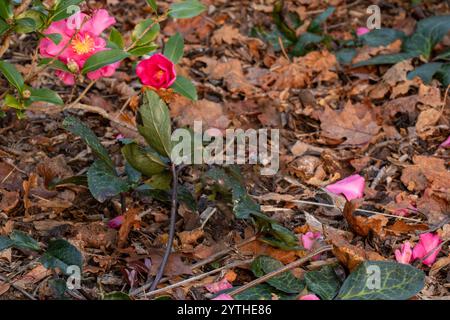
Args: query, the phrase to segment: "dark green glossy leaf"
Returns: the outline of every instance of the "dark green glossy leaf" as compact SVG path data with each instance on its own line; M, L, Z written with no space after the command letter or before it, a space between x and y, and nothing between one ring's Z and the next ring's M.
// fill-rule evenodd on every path
M13 246L13 241L11 241L8 237L2 236L0 236L0 253L3 250L7 249Z
M11 19L13 16L13 8L12 4L10 0L4 0L0 1L0 17L4 19L5 20Z
M111 30L109 40L116 45L117 49L123 49L124 47L124 42L123 38L121 34L117 29L113 28L111 28Z
M9 30L10 26L2 19L0 17L0 36L4 36L3 35L7 30Z
M167 171L166 172L162 172L158 174L153 175L151 178L146 181L145 180L145 184L149 185L152 189L159 190L169 191L171 186L172 177L170 173Z
M128 183L117 176L114 170L109 167L105 162L100 160L96 160L91 166L88 170L87 176L88 178L88 186L90 191L93 196L97 201L102 202L119 194L128 191L129 187Z
M83 264L83 260L82 255L78 249L67 241L62 239L57 239L49 242L48 246L46 251L40 259L40 262L47 268L52 269L56 268L60 269L63 273L68 274L68 270L67 270L69 266L76 266L81 269Z
M60 0L56 2L54 7L50 15L50 21L58 21L67 18L71 16L77 12L76 7L79 4L85 0Z
M410 53L403 53L384 55L380 55L375 57L368 60L362 61L357 63L352 66L354 67L367 66L371 65L392 64L394 64L407 59L413 58L419 56L420 53L416 52L412 52Z
M267 281L267 283L279 290L288 293L299 293L303 290L305 286L304 282L294 276L291 271L287 271L273 277ZM271 257L267 256L258 256L253 262L251 266L252 271L256 277L261 277L268 273L281 269L284 265L279 261Z
M289 295L283 292L277 290L269 285L265 284L259 284L254 286L234 296L235 300L273 300L271 299L290 300L295 299L295 295Z
M178 2L171 4L169 12L169 15L174 18L191 18L196 16L200 14L204 11L206 10L206 6L205 6L200 2L197 0L183 0L185 1Z
M291 53L295 56L302 56L306 54L307 52L307 48L312 44L320 43L323 39L325 37L318 35L314 34L314 33L307 32L303 34L302 34L296 43Z
M111 49L109 50L101 51L94 54L88 58L83 67L82 72L84 74L97 70L103 67L114 63L122 60L130 56L130 54L120 49Z
M129 164L135 169L140 172L144 175L149 177L155 174L160 173L167 168L166 164L157 153L149 150L145 150L135 143L131 143L126 145L122 147L122 153Z
M339 62L340 63L344 65L349 65L357 53L356 49L352 48L345 48L340 50L335 53L336 57Z
M332 300L337 294L339 290L341 283L334 270L332 266L323 266L320 270L307 272L304 277L308 290L313 292L318 295L319 295L322 300Z
M150 54L150 53L155 51L158 47L159 46L154 43L150 43L150 44L142 46L138 46L133 48L127 51L132 55L135 56L140 56Z
M40 101L48 102L57 105L64 105L64 103L60 96L55 92L49 89L44 88L38 89L30 88L31 96L29 97L29 101L33 102Z
M410 80L414 79L416 76L420 77L425 84L429 84L431 81L433 77L441 67L443 63L439 63L433 62L432 63L428 63L424 64L423 65L418 67L414 70L408 73L407 77L409 81Z
M387 261L365 261L356 268L345 281L340 290L337 299L346 300L403 300L411 298L419 292L424 286L425 275L424 272L410 265ZM379 275L379 282L377 287L376 279Z
M436 74L436 78L442 83L442 85L446 87L450 85L450 63L448 63L441 66L441 67Z
M39 63L39 66L47 65L48 68L50 68L67 72L71 73L71 72L65 64L61 61L52 59L53 58L43 58L45 59L41 59Z
M64 185L70 184L88 186L87 182L87 178L84 174L79 176L72 176L67 178L61 179L57 179L49 183L48 188L50 190L52 190L59 186Z
M323 12L314 18L309 27L308 26L308 31L314 33L320 32L322 30L321 29L320 25L324 22L325 22L328 17L332 15L335 10L335 7L330 6Z
M359 37L365 45L373 47L386 46L398 39L405 39L405 34L401 31L395 29L385 28L380 29L375 29Z
M15 22L14 30L18 33L30 33L36 31L37 27L37 25L35 21L31 18L23 18L21 19L17 19Z
M27 249L35 251L39 251L40 247L39 243L26 233L19 231L15 230L11 233L10 238L13 243L13 246L18 248Z
M24 80L22 76L17 70L14 65L4 61L0 61L0 72L3 74L10 84L14 86L19 92L23 91L24 84Z
M191 81L191 80L186 78L182 76L177 76L176 80L172 86L171 88L176 92L194 101L198 99L196 87L194 85Z
M172 147L171 138L171 124L169 110L165 102L153 91L147 89L144 93L144 100L138 112L138 131L145 139L148 144L155 150L163 156L170 157Z
M184 51L184 40L181 34L180 33L176 33L176 34L170 37L165 46L164 51L164 56L171 60L175 64L179 62L183 55Z
M160 30L160 24L156 23L151 19L147 19L142 21L136 25L132 33L132 42L136 42L136 46L144 46L156 40Z
M443 39L446 34L450 31L450 15L445 15L441 16L434 16L424 19L420 20L417 24L415 33L421 33L425 38L429 39L431 49L432 48Z

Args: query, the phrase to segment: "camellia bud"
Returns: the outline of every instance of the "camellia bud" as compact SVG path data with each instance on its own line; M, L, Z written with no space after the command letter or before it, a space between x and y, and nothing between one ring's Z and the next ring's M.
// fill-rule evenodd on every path
M24 90L22 93L22 97L25 99L27 99L31 97L31 93L30 90Z
M67 65L68 69L72 72L74 73L78 73L79 72L79 68L78 64L74 61L75 60L69 59Z

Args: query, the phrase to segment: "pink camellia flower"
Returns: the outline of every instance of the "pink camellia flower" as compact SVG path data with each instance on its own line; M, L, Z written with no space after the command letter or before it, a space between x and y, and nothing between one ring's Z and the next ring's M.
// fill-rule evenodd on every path
M302 243L304 248L308 250L310 250L314 247L313 246L317 239L320 239L322 236L320 232L307 232L307 233L301 236Z
M363 193L365 185L365 180L362 176L358 175L352 175L326 187L325 189L330 192L336 194L343 194L349 202L354 199L358 199L363 197Z
M43 33L47 35L53 34L57 34L61 36L60 42L56 44L49 38L44 38L40 41L39 46L40 52L43 57L50 58L58 56L59 60L66 64L71 73L59 70L54 73L67 85L73 85L75 82L75 74L79 72L83 67L88 58L94 54L101 51L108 50L106 41L100 36L103 31L116 23L115 18L110 16L106 10L101 9L94 12L91 18L83 13L79 12L72 16L66 19L52 23ZM121 62L117 62L87 73L87 77L93 81L102 77L111 77ZM80 23L73 23L77 21Z
M360 27L356 29L356 33L358 37L359 37L370 32L370 30L368 28L364 27Z
M217 293L224 290L229 289L233 287L228 281L227 279L222 279L222 280L217 282L206 285L205 284L205 288L210 292L213 293Z
M122 225L124 221L124 216L122 215L120 215L112 219L108 222L108 227L114 229L119 229L121 225Z
M445 148L450 148L450 135L444 142L440 144L440 147Z
M175 82L176 78L176 72L174 63L167 58L163 55L158 53L153 55L149 58L139 62L136 68L136 73L140 79L143 84L158 89L164 88L165 89L171 86Z
M313 294L308 294L303 296L302 296L297 300L320 300L320 299L317 295Z
M403 244L402 244L400 249L395 250L395 257L397 261L398 262L404 264L410 264L412 256L412 251L410 243L407 241Z
M440 251L439 245L442 243L442 239L436 234L430 233L426 233L419 236L419 243L413 248L412 259L422 259L428 257L422 262L428 266L431 266L435 262L436 258Z
M225 294L221 294L216 297L210 300L234 300L233 297L229 296L231 295Z

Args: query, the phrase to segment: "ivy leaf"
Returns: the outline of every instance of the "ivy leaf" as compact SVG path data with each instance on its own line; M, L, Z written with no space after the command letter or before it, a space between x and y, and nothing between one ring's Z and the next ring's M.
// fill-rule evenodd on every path
M164 51L164 56L171 60L175 65L179 62L183 55L184 49L184 40L181 34L180 33L176 33L176 34L170 37L166 44Z
M204 11L206 10L206 6L205 6L197 0L187 0L180 2L171 4L169 12L169 15L173 18L191 18L196 16L200 14Z
M177 76L176 80L172 86L171 87L174 91L194 101L198 99L196 87L194 85L190 80L182 76Z
M128 183L117 176L115 171L108 166L105 162L100 160L96 160L91 166L88 170L87 174L88 180L88 186L90 191L93 196L97 201L102 202L119 194L128 191L129 187Z
M305 285L304 282L294 276L291 271L287 271L273 277L267 281L267 283L279 290L289 294L298 293L304 289ZM253 262L251 266L252 271L256 277L261 277L268 273L279 269L284 266L281 262L271 257L267 256L258 256Z
M414 296L423 288L424 284L425 276L424 272L409 265L386 261L365 261L356 268L345 281L340 290L337 299L346 300L401 300L408 299ZM379 288L376 287L377 282L372 280L378 276L380 277Z
M434 76L442 66L442 63L433 62L431 63L427 63L422 65L418 67L414 70L408 73L407 77L408 81L413 79L417 76L420 77L425 84L429 84Z
M98 52L89 57L85 63L83 67L82 72L84 74L97 70L103 67L114 63L122 60L130 56L130 54L120 49L109 49L111 50L106 50Z
M61 270L64 274L68 274L67 270L69 266L78 266L81 270L83 263L83 259L81 254L78 249L67 241L62 239L57 239L49 242L48 247L46 251L40 259L40 261L46 268L51 269L57 268Z
M167 165L156 152L149 150L143 150L138 144L134 143L130 143L122 147L122 153L129 164L135 169L140 172L144 175L149 177L155 174L161 173L163 171L167 168Z
M21 94L24 88L24 80L22 76L17 70L14 65L4 61L0 61L0 71L5 77L11 85L13 85Z
M11 233L10 238L13 244L13 246L25 249L33 250L34 251L38 251L40 250L40 246L38 242L25 233L20 231L15 230Z
M137 119L139 132L145 139L148 144L161 155L169 157L172 149L171 136L171 126L169 110L164 101L153 91L148 90L144 92L144 100L139 110Z
M107 149L103 146L98 138L93 131L78 119L74 117L70 116L64 119L63 124L64 128L74 134L82 138L84 141L91 149L94 154L112 169L114 169L114 165L108 153Z
M332 266L323 266L320 270L307 272L304 277L308 290L309 290L320 296L324 300L331 300L335 297L339 290L341 283L334 270Z
M136 46L143 46L148 44L156 39L159 33L160 29L160 24L156 23L151 19L146 19L137 24L134 29L132 33L132 42L136 42Z
M43 88L42 89L38 89L30 88L31 96L29 97L29 101L33 102L40 101L48 102L57 105L64 105L64 103L60 96L55 92L49 89Z
M403 39L407 36L403 32L395 29L387 28L381 28L379 29L375 29L359 37L364 44L373 47L386 46L398 39Z
M325 22L328 17L335 11L335 7L331 6L330 6L323 12L314 18L311 23L308 29L309 32L316 33L321 31L321 29L320 25L324 22Z
M8 237L2 236L0 236L0 253L3 250L7 249L13 246L13 241L11 241Z

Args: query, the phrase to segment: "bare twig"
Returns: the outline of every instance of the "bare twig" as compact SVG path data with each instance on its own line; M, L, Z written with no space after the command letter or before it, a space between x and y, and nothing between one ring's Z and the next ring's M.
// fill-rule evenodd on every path
M17 290L23 294L31 300L37 300L33 295L29 293L21 287L17 285L12 281L8 278L3 276L4 275L0 275L0 280L1 280L6 283L10 284L13 288Z

